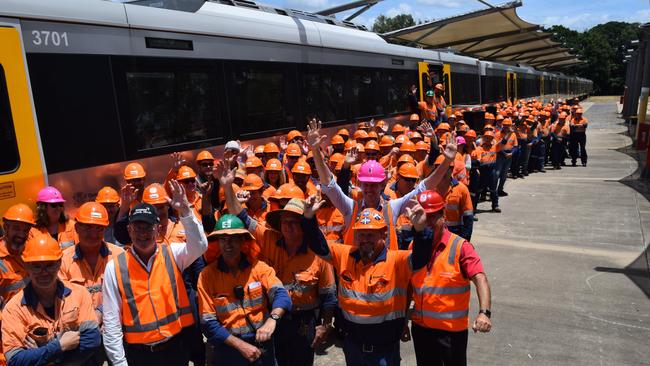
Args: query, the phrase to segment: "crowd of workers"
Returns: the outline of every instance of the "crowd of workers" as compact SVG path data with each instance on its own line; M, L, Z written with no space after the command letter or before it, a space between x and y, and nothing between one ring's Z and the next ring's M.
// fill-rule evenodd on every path
M165 182L148 182L145 167L137 162L129 163L124 170L124 186L99 188L95 201L82 204L72 219L65 215L65 199L55 187L45 187L38 194L35 214L25 203L13 206L3 213L4 236L0 241L0 285L3 353L8 365L36 365L57 363L131 365L163 364L266 365L312 365L316 348L335 335L341 339L347 365L398 365L400 342L413 340L418 365L465 365L468 330L490 332L490 290L480 257L470 242L477 204L489 196L492 211L501 212L498 203L509 171L513 179L544 170L548 162L558 170L564 163L568 146L574 166L578 157L586 165L585 134L587 123L577 102L570 106L561 102L546 104L532 100L498 104L496 116L486 112L482 131L471 130L458 112L445 116L444 107L432 91L407 124L365 121L352 133L343 128L326 137L318 121L310 121L307 135L292 130L285 138L254 147L242 147L238 141L227 142L221 159L215 159L210 151L200 151L189 164L180 153L172 154L169 173ZM470 282L474 282L480 305L474 321L470 321Z

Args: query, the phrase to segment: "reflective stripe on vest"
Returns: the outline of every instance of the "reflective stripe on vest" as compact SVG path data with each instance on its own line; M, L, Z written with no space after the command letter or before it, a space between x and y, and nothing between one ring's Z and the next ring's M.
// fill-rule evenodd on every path
M392 209L389 200L385 200L382 198L381 206L382 208L381 212L388 229L385 246L391 250L398 250L398 243L396 229L392 219ZM350 245L354 244L354 228L353 230L354 223L362 210L360 210L361 206L361 201L354 201L354 206L349 225L343 235L344 243Z
M133 321L133 325L127 325L123 323L123 328L125 332L132 333L139 333L152 331L178 320L182 315L191 314L191 310L190 305L181 308L178 295L178 289L174 269L174 264L169 253L169 249L166 245L162 245L158 247L162 253L164 260L166 271L171 284L174 300L176 307L176 312L158 319L154 322L146 323L141 323L139 313L131 284L126 258L126 251L117 257L121 279L121 283L124 290L124 295L130 310Z
M450 331L461 331L467 329L469 320L468 316L471 287L469 280L463 277L459 263L461 250L464 238L449 232L450 236L443 251L434 261L432 266L414 273L411 282L413 289L415 305L412 315L412 321L421 326L429 328Z
M375 316L360 316L352 314L341 308L343 316L349 321L358 324L379 324L388 321L406 317L405 311L401 310L391 312L386 314Z
M30 279L28 278L24 278L7 285L0 286L0 293L7 293L20 290L26 286L30 281ZM6 302L10 299L5 299Z
M381 302L386 301L390 299L395 296L406 296L407 292L406 289L400 288L395 288L391 290L385 292L377 293L365 293L352 290L346 288L342 286L339 286L341 296L349 298L360 301L371 302Z

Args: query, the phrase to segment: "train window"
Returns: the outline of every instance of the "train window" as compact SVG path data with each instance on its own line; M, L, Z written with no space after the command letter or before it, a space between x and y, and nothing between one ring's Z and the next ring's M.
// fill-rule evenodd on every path
M0 156L3 156L0 160L0 174L15 171L18 167L20 162L18 149L12 116L4 69L0 63Z
M381 71L377 70L363 69L354 69L351 73L351 91L352 113L354 118L370 117L384 114L384 106L386 102L385 97L385 90L382 84Z
M296 104L291 91L292 84L288 69L281 65L265 64L247 64L233 63L230 72L230 84L229 101L231 108L233 125L241 136L253 135L261 132L295 128L296 124L295 109Z
M346 74L344 69L329 67L325 67L321 73L322 91L322 99L321 108L323 121L334 121L345 120L347 117L346 92Z
M416 85L417 79L410 73L399 70L388 70L384 72L386 76L387 110L385 111L387 114L398 113L403 113L408 112L410 108L409 101L409 94L412 86Z
M214 75L206 71L181 70L171 69L167 71L159 70L126 72L126 80L128 93L130 118L132 129L136 138L135 145L138 151L143 151L151 149L191 142L214 139L222 134L218 128L216 86Z

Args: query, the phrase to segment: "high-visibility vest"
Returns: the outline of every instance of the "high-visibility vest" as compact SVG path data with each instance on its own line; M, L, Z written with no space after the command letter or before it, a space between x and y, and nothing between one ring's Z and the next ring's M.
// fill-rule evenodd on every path
M421 118L426 119L431 121L435 121L437 117L437 111L435 105L430 107L428 105L426 102L419 102L418 105L421 111Z
M459 259L464 238L451 233L444 249L436 258L433 263L413 274L411 281L415 305L411 320L417 324L424 327L449 331L462 331L468 329L470 296L470 281L464 277L461 271Z
M132 344L148 344L158 342L176 335L185 327L191 326L194 322L188 297L182 275L176 264L169 246L164 244L158 246L150 274L129 250L118 256L115 265L117 280L122 302L122 312L121 319L125 342Z
M391 250L398 250L398 242L395 225L394 224L390 201L382 199L382 214L387 226L387 236L385 245ZM360 210L361 205L361 201L355 201L350 223L346 229L344 236L344 243L351 245L354 243L354 233L353 226L362 210Z

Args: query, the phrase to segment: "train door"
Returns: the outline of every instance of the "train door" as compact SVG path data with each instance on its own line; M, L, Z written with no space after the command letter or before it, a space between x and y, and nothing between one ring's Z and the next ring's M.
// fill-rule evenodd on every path
M517 91L517 74L514 72L507 72L506 76L507 78L506 89L507 99L514 104L518 98Z
M33 207L38 190L44 186L45 182L44 168L39 139L34 117L23 49L21 45L21 34L16 28L0 26L0 59L0 212L5 212L8 207L19 202L26 203Z
M543 102L544 98L544 77L545 76L541 75L539 77L540 82L539 83L539 96L541 101Z
M451 69L450 64L436 64L425 62L418 62L419 82L419 100L424 102L424 95L426 91L434 89L435 85L439 83L443 85L444 89L443 95L448 107L447 115L449 114L452 103L451 76Z

